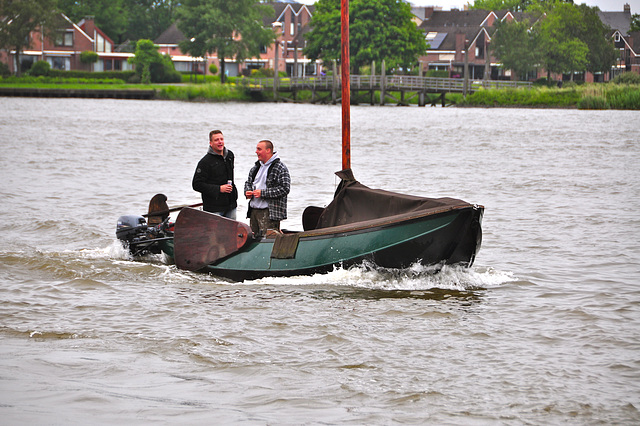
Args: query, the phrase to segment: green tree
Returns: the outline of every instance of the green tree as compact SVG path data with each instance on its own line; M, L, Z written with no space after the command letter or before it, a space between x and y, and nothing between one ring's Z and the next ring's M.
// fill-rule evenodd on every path
M640 31L640 14L633 14L631 18L631 23L629 31L632 32Z
M487 10L496 11L501 10L520 11L524 11L532 2L532 0L476 0L470 9Z
M141 39L136 44L135 56L128 61L136 66L136 71L139 76L142 83L148 85L151 81L151 65L154 63L162 63L162 58L156 47L151 40Z
M179 4L179 0L58 0L61 11L76 23L88 16L93 16L97 26L107 34L117 44L121 44L128 40L155 39L175 21L175 12Z
M145 39L156 39L164 31L172 25L175 20L175 15L179 4L179 0L124 0L124 4L128 12L128 16L127 27L125 32L123 38L132 40Z
M470 6L471 9L488 10L494 11L503 10L509 10L515 12L531 11L534 9L549 9L558 3L566 3L573 4L575 0L475 0L474 4Z
M584 34L587 27L579 10L573 4L563 3L557 3L539 23L537 29L539 33L539 48L541 52L541 59L542 65L547 71L549 79L551 73L561 73L570 72L573 78L573 72L586 70L588 62L589 47L581 38Z
M208 54L216 53L220 63L221 82L225 83L225 58L234 58L239 62L251 57L259 56L261 47L272 43L275 39L275 34L271 28L265 28L262 23L263 17L272 16L274 12L272 7L262 4L257 0L185 0L177 11L177 25L187 39L179 44L182 51L194 57L204 57Z
M32 45L31 33L37 30L46 36L51 37L55 37L55 33L61 24L61 16L56 6L56 0L0 0L0 48L4 48L10 50L15 50L15 54L17 75L20 75L21 69L21 53Z
M610 36L611 29L603 24L597 12L597 8L588 6L585 4L580 4L578 9L582 15L582 19L585 25L584 32L579 38L587 44L589 51L587 57L587 63L586 70L593 73L600 72L606 72L614 65L618 56L618 53Z
M361 67L369 65L374 61L379 64L384 60L389 68L399 67L412 68L417 62L418 57L426 52L427 46L424 35L413 22L410 4L403 0L351 0L349 18L350 24L350 61L352 72L358 73ZM312 30L306 35L307 43L305 54L312 59L323 59L324 61L339 60L341 55L340 0L319 0L316 4L316 9L311 22Z
M169 56L160 54L157 47L151 40L145 39L141 39L136 43L135 56L128 61L136 66L136 73L139 77L141 83L148 84L151 82L157 83L170 82L181 82L181 75L176 71L172 61Z
M496 22L496 31L491 41L491 51L500 61L503 67L514 71L519 78L524 77L528 72L533 71L540 62L539 52L537 48L538 34L533 30L528 20L524 20L519 22L513 21L508 21Z

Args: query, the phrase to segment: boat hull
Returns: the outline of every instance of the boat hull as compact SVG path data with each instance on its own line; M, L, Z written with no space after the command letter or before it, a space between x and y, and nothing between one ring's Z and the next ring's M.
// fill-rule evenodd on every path
M417 262L424 265L455 264L471 266L480 247L482 238L481 225L483 206L467 206L425 215L373 221L356 226L341 226L251 241L241 250L206 266L199 270L236 281L240 281L272 276L290 276L329 272L336 266L347 267L367 261L384 268L405 268ZM285 254L277 249L278 244L291 238L295 239ZM163 252L173 257L173 242L169 240L163 243Z

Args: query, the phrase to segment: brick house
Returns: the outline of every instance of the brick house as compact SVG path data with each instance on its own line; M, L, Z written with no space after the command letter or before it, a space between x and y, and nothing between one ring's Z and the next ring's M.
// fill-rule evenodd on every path
M625 4L622 12L599 12L598 14L603 23L607 25L612 29L610 35L614 41L615 46L619 51L619 57L617 62L610 73L610 78L614 78L619 74L623 72L634 72L640 75L640 32L630 32L631 18L631 9L629 4Z
M509 70L502 69L498 60L491 55L490 43L495 31L494 23L498 20L514 20L518 22L527 17L523 12L471 10L457 10L445 11L427 7L425 8L413 8L419 27L425 34L426 40L430 46L425 54L420 60L423 71L434 70L447 71L450 77L454 78L463 76L466 52L470 79L516 79ZM588 82L607 81L623 70L640 72L640 47L639 43L640 35L628 33L631 20L630 6L626 4L623 12L599 12L600 17L604 24L609 25L612 29L611 35L621 52L621 58L611 72L595 74L589 73L574 74L574 78ZM542 68L527 76L528 81L547 76ZM555 80L570 79L570 76L552 75ZM485 55L489 47L489 55Z
M90 18L84 19L77 24L73 23L66 15L60 14L67 25L57 31L57 36L53 38L44 38L40 31L35 31L30 34L31 45L20 54L23 70L28 69L35 61L44 60L50 64L52 69L93 71L124 70L133 69L127 60L133 54L114 52L114 43L107 35L96 26L94 20ZM11 72L15 72L17 66L15 59L15 51L0 51L0 59L8 65ZM85 64L80 61L80 54L85 51L90 51L98 53L98 61L93 64Z
M490 55L490 46L491 38L495 31L494 24L497 20L503 21L520 20L524 18L524 14L520 12L473 10L455 10L448 11L438 10L428 7L421 11L421 23L419 27L425 34L426 41L430 46L424 56L420 58L421 65L424 72L430 70L447 71L452 79L464 75L465 53L469 69L470 79L511 79L511 71L501 69L496 58ZM489 49L489 55L485 54Z
M314 7L296 3L272 2L268 4L274 8L275 17L268 17L263 20L264 27L273 28L278 35L277 45L263 46L258 57L248 59L241 63L232 58L225 58L225 69L228 76L248 75L252 69L266 68L275 69L276 65L279 71L283 71L290 75L316 75L319 70L319 63L310 60L303 55L302 50L305 46L304 35L309 29L309 23ZM154 41L161 53L170 55L177 71L185 72L194 72L203 73L205 65L207 70L210 64L214 64L220 69L219 60L215 52L205 58L194 58L182 52L178 44L187 38L178 28L176 24L173 24Z
M278 41L281 47L280 51L282 56L283 62L278 64L279 71L285 71L288 76L298 76L317 75L320 67L319 62L310 60L303 55L303 50L306 45L304 36L310 29L310 21L315 7L296 3L285 3L276 2L270 3L274 8L276 15L274 23L279 28L280 34ZM270 46L266 53L260 57L270 60L275 57L275 51L271 56L271 49L275 50L275 46ZM274 68L269 61L270 68Z

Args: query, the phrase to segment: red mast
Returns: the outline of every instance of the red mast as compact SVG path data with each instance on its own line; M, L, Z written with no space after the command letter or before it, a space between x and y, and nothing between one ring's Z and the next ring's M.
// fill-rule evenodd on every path
M350 156L350 61L349 38L349 0L341 0L341 69L342 95L341 99L342 111L342 170L351 169Z

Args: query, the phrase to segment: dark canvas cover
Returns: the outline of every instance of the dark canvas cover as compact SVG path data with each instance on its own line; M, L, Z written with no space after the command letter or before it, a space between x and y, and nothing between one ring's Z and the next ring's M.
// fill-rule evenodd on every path
M428 198L396 193L379 189L372 189L355 180L349 173L339 172L337 174L343 179L336 192L334 199L324 210L320 216L316 228L318 229L399 215L408 213L431 210L441 210L456 206L468 206L469 204L461 200L452 198Z

